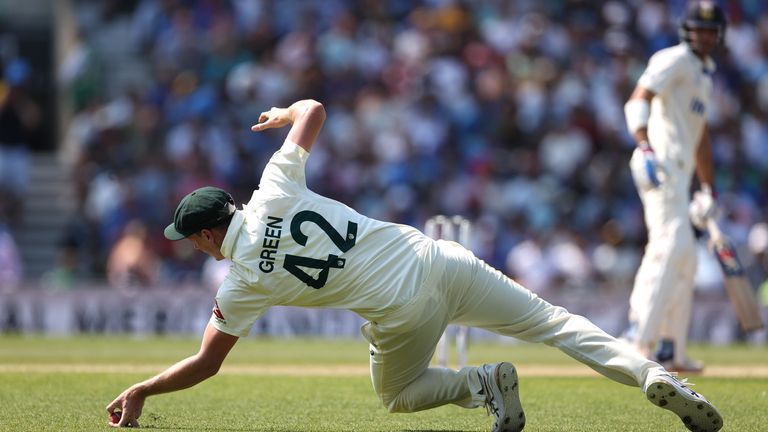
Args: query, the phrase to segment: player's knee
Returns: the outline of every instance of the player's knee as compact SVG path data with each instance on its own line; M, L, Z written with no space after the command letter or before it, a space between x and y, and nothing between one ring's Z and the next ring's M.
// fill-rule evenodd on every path
M383 406L391 413L398 412L396 407L397 404L394 403L395 397L391 395L379 394L379 399Z
M408 413L415 411L406 406L399 401L398 398L394 398L394 399L384 404L387 409L389 413Z
M401 395L380 395L380 400L389 413L404 413L413 412L414 410L409 408L407 404L403 403L403 398L399 397Z

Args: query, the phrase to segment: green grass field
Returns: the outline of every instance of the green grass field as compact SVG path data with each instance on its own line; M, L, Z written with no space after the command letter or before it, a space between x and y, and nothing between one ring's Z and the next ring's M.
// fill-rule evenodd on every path
M219 375L189 390L149 398L140 421L144 428L173 431L488 431L491 420L482 409L470 410L449 406L413 414L389 414L378 403L367 376L367 345L361 340L275 340L259 338L239 341ZM190 338L135 339L116 336L105 337L49 339L36 337L0 336L0 431L109 431L104 407L127 386L153 374L197 350L199 340ZM648 403L639 389L624 386L590 374L588 369L552 348L531 345L478 343L471 348L470 359L473 364L506 360L518 365L521 377L521 394L528 421L527 431L685 431L677 417ZM725 417L725 431L768 431L768 348L740 347L693 347L692 355L705 361L711 370L728 372L721 376L692 377L696 388L717 405Z

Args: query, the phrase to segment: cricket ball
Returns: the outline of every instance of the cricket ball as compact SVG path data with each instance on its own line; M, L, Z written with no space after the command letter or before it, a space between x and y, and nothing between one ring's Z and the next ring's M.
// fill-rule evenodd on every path
M110 422L110 423L115 424L119 423L121 418L121 412L117 411L111 413L109 418Z

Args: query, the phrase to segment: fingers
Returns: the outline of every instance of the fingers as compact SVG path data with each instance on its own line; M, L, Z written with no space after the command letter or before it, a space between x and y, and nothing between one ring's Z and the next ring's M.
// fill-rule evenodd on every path
M136 415L129 410L125 410L123 411L115 411L110 414L109 426L116 427L140 427L138 420Z
M274 128L278 128L282 126L276 119L272 118L271 118L266 121L267 122L259 123L251 127L252 132L259 132L268 129Z
M109 416L108 425L114 427L119 427L119 423L121 419L122 415L122 398L118 397L108 405L107 404L106 410Z
M125 416L121 418L120 423L114 426L115 427L123 427L136 428L140 427L138 420L129 418Z
M254 132L259 132L267 129L278 128L282 127L289 123L285 116L285 109L273 107L268 111L260 114L257 124L253 125L250 129Z
M122 402L120 397L118 397L118 398L114 400L109 404L106 407L106 411L110 414L112 414L117 409L122 407Z
M121 417L118 426L123 427L139 427L138 418L141 414L143 402L143 400L133 400L127 397L123 404L122 408Z
M130 392L131 389L127 389L106 407L106 410L109 414L109 418L108 425L112 427L139 427L138 417L140 417L143 405L143 398L137 397Z
M123 424L122 420L120 423L114 423L110 422L109 425L111 427L118 428L122 427L133 428L139 428L140 426L138 420L128 420Z
M251 131L258 132L269 128L271 122L273 122L273 118L270 117L270 111L266 112L262 112L259 117L257 124L251 127Z
M123 411L117 411L117 410L110 413L108 424L111 427L140 427L137 419L133 418L129 415L123 415Z

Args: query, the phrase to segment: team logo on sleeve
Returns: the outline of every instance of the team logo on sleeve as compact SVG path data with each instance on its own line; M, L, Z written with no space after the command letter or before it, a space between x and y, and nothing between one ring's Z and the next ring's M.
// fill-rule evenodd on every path
M220 309L217 301L215 299L215 303L214 306L212 310L213 315L216 317L217 321L218 321L225 324L226 320L222 313Z

